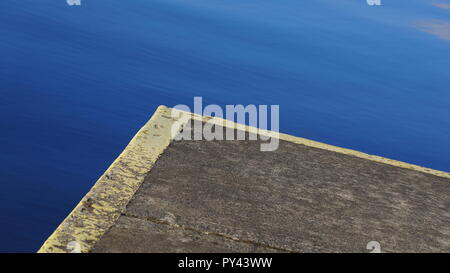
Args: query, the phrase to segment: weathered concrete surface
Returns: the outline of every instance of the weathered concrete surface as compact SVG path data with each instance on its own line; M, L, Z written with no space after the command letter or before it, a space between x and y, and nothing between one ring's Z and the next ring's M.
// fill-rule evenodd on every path
M41 247L40 253L77 251L86 252L268 252L286 251L303 252L367 252L366 246L369 241L379 241L384 252L450 252L450 173L443 172L293 136L260 130L256 128L187 113L182 115L161 105L146 125L141 129L122 153ZM258 141L173 141L174 132L191 132L185 127L193 119L200 122L208 122L280 139L280 148L273 152L261 152Z
M368 241L379 241L382 252L450 252L450 179L372 161L352 156L284 141L280 142L279 150L272 152L259 152L259 141L174 141L164 152L152 168L118 220L111 228L94 246L92 252L265 252L289 251L302 252L370 252L366 248Z
M172 226L165 224L164 222L144 220L137 218L122 216L109 232L97 245L93 251L98 252L114 253L121 252L134 253L149 252L168 253L205 252L225 253L234 252L253 252L257 253L266 252L273 252L277 250L250 243L242 242L230 239L225 237L212 234L207 234L192 229Z

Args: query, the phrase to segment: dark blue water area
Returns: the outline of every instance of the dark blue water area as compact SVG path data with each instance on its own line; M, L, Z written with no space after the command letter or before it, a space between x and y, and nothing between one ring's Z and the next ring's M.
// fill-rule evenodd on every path
M0 9L0 252L35 252L45 240L120 153L140 127L147 121L158 105L193 104L193 96L202 96L205 104L280 104L280 131L290 134L450 172L450 42L445 33L445 25L450 19L450 10L433 6L429 0L384 1L380 7L368 6L365 0L226 0L162 0L158 1L140 0L82 0L82 6L68 6L64 0L1 0ZM444 25L443 31L424 31L419 26L428 23Z

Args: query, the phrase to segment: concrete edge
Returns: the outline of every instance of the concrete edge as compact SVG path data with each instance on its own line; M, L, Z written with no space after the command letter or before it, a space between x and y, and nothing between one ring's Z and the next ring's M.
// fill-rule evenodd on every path
M450 178L450 173L440 171L382 157L368 154L349 149L339 147L285 134L256 128L214 117L203 116L178 110L178 114L172 115L172 109L164 106L159 106L149 121L136 135L122 153L112 164L75 208L44 243L38 252L40 253L71 252L67 247L69 242L77 242L81 252L88 252L108 229L113 225L125 208L159 157L173 140L172 136L181 131L184 125L191 119L245 131L249 133L258 134L268 137L274 137L285 141L353 156L402 168L409 169L445 178Z
M361 158L402 168L409 169L445 178L450 178L450 173L429 168L383 157L364 153L354 150L331 145L307 139L277 132L259 129L258 128L245 125L214 117L203 116L196 114L188 113L193 115L193 119L215 124L226 127L239 129L250 133L257 134L269 137L274 137L286 141L307 146L353 156Z
M169 145L172 139L171 130L174 120L170 118L169 108L160 105L151 118L139 131L120 155L112 164L74 209L57 228L54 232L44 243L38 253L61 253L74 251L79 252L88 252L108 229L114 224L129 202L158 158Z

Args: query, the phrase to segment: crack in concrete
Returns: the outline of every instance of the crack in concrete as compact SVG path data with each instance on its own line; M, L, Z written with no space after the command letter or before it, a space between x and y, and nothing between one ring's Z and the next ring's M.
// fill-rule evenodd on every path
M152 217L144 217L144 219L138 216L131 214L126 213L122 213L121 216L123 216L150 222L157 224L170 226L170 227L184 230L191 231L205 235L212 235L216 236L242 243L250 244L254 246L261 247L281 251L293 253L297 253L298 251L293 250L274 246L249 240L245 240L233 237L225 234L213 232L204 231L200 230L190 227L180 225L171 223L167 221Z

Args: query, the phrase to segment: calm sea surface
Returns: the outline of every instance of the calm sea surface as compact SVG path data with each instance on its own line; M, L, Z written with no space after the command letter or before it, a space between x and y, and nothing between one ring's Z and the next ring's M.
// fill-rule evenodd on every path
M408 0L384 0L381 7L368 6L365 0L178 0L132 0L82 0L81 7L68 6L65 0L0 0L0 251L35 251L78 202L160 104L171 106L181 103L192 105L194 96L203 96L204 104L280 104L280 128L282 132L450 172L450 1Z

